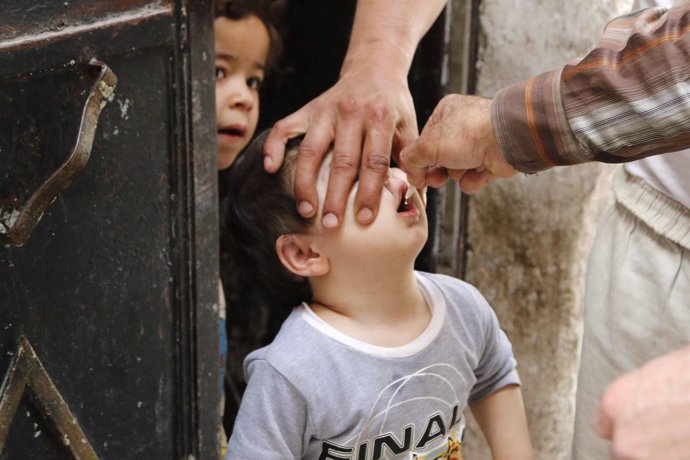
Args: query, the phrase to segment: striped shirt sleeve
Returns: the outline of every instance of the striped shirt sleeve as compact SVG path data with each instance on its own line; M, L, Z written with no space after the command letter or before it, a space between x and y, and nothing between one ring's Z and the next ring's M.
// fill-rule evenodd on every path
M651 8L616 18L607 25L597 47L576 63L537 76L499 91L492 104L492 116L497 139L509 163L522 172L535 172L555 166L575 164L593 161L616 163L631 161L655 154L679 150L690 146L690 0L676 1L672 8Z

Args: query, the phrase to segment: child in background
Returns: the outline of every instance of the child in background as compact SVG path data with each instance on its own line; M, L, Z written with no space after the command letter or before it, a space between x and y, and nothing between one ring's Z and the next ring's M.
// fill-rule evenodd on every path
M375 222L365 227L355 223L353 205L357 184L350 193L345 221L337 231L325 231L320 214L309 220L298 215L292 189L298 140L289 142L282 169L274 175L264 172L262 148L267 132L257 137L231 171L230 192L223 203L223 224L231 243L233 257L253 276L263 292L285 305L295 306L274 341L245 358L245 371L248 383L228 447L227 459L301 459L460 458L464 424L463 411L469 403L496 460L531 460L533 456L515 362L509 342L488 303L475 288L453 277L414 271L414 261L427 239L428 231L422 196L409 185L402 170L391 169L382 194L380 212ZM330 156L323 162L316 186L322 204L330 168Z
M228 1L217 5L214 26L215 58L215 84L217 139L217 163L219 171L229 168L254 135L259 117L259 92L267 71L274 65L281 46L279 36L267 17L267 9L256 2L242 1ZM220 286L220 308L221 390L223 386L228 344L225 320L226 308L224 288ZM222 172L219 176L219 194L222 199L224 193L226 178ZM227 437L222 430L221 434L223 446Z
M277 33L264 16L263 11L249 2L228 2L214 21L215 47L216 115L219 170L228 168L253 137L259 117L259 91L267 70L274 62L280 44Z

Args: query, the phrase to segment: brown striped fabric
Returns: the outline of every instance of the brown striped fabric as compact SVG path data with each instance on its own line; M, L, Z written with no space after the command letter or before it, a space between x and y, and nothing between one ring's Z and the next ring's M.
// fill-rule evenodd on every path
M597 47L580 61L501 90L494 99L492 108L495 132L502 150L513 167L524 172L534 172L554 166L596 161L615 163L631 161L652 155L690 147L690 0L676 2L672 8L651 8L616 18L607 25Z

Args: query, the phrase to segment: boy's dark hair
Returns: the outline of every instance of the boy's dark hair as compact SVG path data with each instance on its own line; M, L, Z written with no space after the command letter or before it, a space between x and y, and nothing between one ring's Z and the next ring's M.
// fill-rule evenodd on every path
M283 47L282 38L276 27L283 10L285 2L282 0L221 0L216 1L215 12L215 17L225 17L229 19L237 21L251 16L255 16L262 21L268 31L270 42L266 66L266 72L271 71L276 67L282 53Z
M298 213L293 193L293 183L297 146L301 141L300 137L287 143L285 160L279 171L273 174L266 173L263 164L263 144L270 130L266 130L253 140L228 171L228 192L221 204L221 243L227 250L238 284L245 289L256 289L262 298L285 312L303 301L311 301L312 293L308 281L293 274L283 266L278 257L275 247L276 240L280 235L306 233L314 219L304 218Z

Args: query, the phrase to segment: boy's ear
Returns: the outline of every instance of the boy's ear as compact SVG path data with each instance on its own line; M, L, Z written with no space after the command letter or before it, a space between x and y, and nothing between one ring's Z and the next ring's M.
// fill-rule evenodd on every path
M276 251L281 262L289 271L296 275L304 277L312 277L324 275L329 272L330 266L327 257L319 252L315 246L314 239L311 235L298 234L280 235L276 241Z

